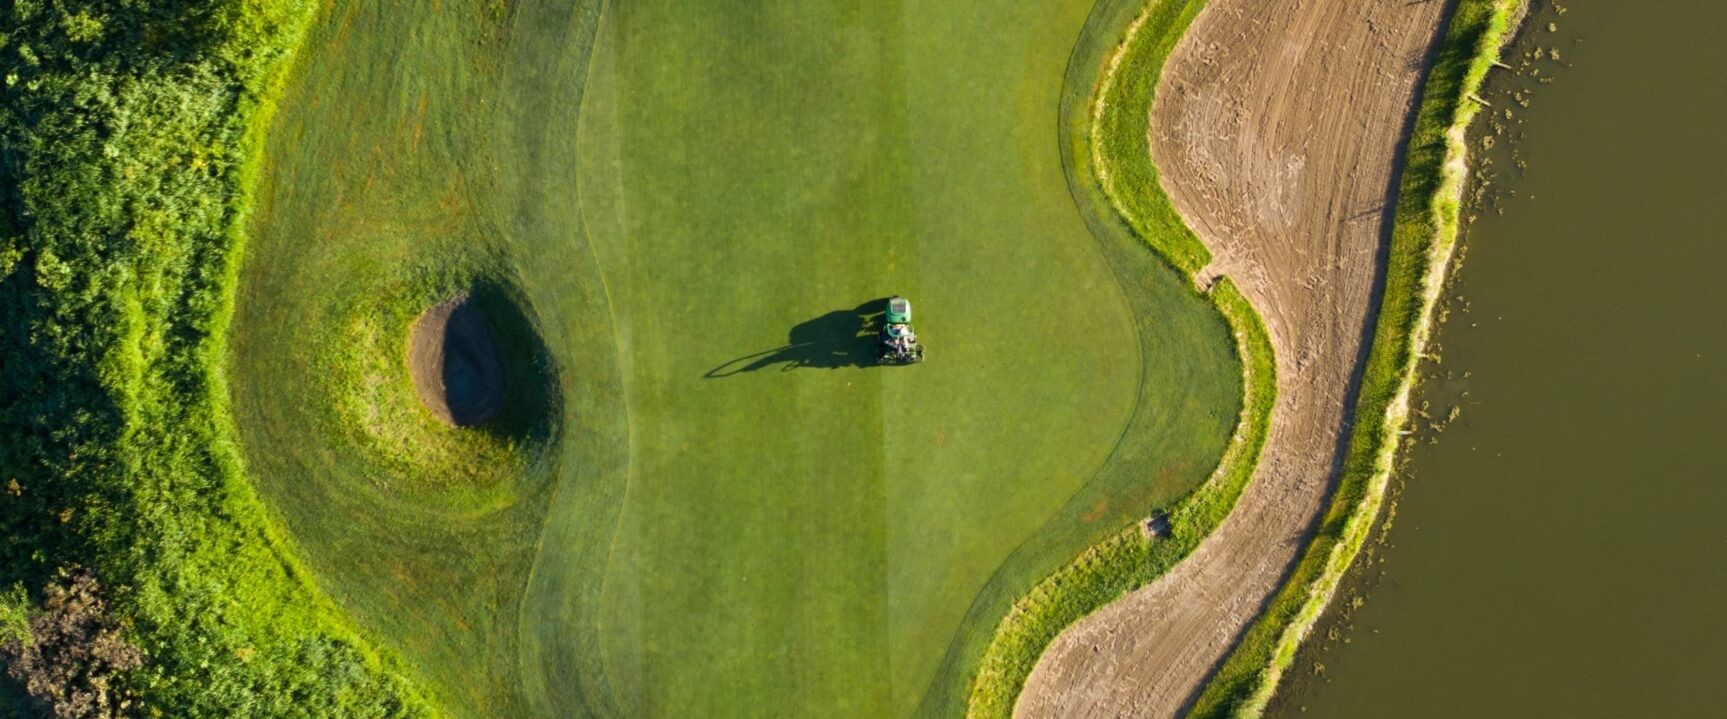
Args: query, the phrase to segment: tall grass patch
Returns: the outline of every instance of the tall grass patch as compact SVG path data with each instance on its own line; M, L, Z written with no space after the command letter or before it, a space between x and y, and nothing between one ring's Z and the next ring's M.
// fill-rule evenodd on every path
M1141 15L1127 28L1126 37L1107 62L1095 101L1092 134L1092 162L1099 184L1133 231L1180 271L1192 276L1211 261L1210 251L1181 218L1160 186L1159 175L1149 149L1150 115L1165 60L1205 4L1205 0L1150 0Z
M230 425L221 361L242 222L255 169L259 129L268 118L280 77L314 13L314 3L295 0L111 3L71 1L9 4L0 14L0 326L0 568L0 587L20 584L38 592L62 565L85 566L110 591L110 609L145 655L144 665L120 679L140 714L187 717L272 716L404 716L424 713L418 695L311 585L244 480Z

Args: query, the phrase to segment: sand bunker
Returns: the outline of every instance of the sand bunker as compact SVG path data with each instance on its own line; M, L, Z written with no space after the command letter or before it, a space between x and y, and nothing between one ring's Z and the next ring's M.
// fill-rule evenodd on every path
M408 354L410 372L417 394L424 405L442 420L456 426L471 426L490 419L501 406L505 388L503 368L491 323L472 298L465 294L451 297L426 310L415 322L410 332Z

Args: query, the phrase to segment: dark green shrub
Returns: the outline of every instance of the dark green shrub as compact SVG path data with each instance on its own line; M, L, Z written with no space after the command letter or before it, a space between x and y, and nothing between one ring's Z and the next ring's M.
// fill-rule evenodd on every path
M179 716L384 716L408 713L419 703L312 589L274 534L242 474L231 437L220 363L240 226L255 150L255 128L266 119L275 82L315 9L310 0L0 0L0 489L0 585L45 586L59 565L80 564L108 590L111 610L143 652L144 662L114 683L137 696L146 713Z

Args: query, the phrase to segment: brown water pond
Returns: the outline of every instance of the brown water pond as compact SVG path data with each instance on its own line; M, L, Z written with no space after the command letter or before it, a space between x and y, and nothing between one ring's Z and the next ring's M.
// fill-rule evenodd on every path
M1727 286L1727 206L1720 174L1726 165L1727 57L1718 44L1727 3L1576 2L1564 11L1540 7L1516 48L1520 58L1542 49L1541 74L1495 77L1494 113L1521 141L1496 145L1499 197L1467 231L1467 256L1454 285L1451 316L1440 334L1443 358L1423 390L1437 417L1460 405L1458 419L1431 444L1423 440L1410 454L1393 529L1353 591L1366 603L1319 630L1337 634L1303 656L1273 715L1283 717L1709 717L1727 711L1727 685L1719 662L1727 649Z

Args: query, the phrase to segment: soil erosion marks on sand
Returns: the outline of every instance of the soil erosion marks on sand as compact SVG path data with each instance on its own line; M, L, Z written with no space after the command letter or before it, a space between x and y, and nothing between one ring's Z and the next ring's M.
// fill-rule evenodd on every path
M409 368L417 394L426 407L442 421L458 426L469 426L483 422L493 416L501 406L505 388L503 367L490 321L469 295L461 294L441 301L424 312L414 323L409 336Z
M1353 374L1362 350L1400 141L1445 3L1395 0L1252 3L1245 0L1214 0L1196 20L1166 65L1152 113L1150 148L1174 205L1212 251L1215 260L1199 276L1229 275L1264 316L1276 353L1278 391L1270 435L1255 476L1229 518L1185 562L1157 581L1075 625L1050 647L1029 680L1016 712L1022 716L1172 716L1184 707L1278 584L1314 522L1336 465Z

